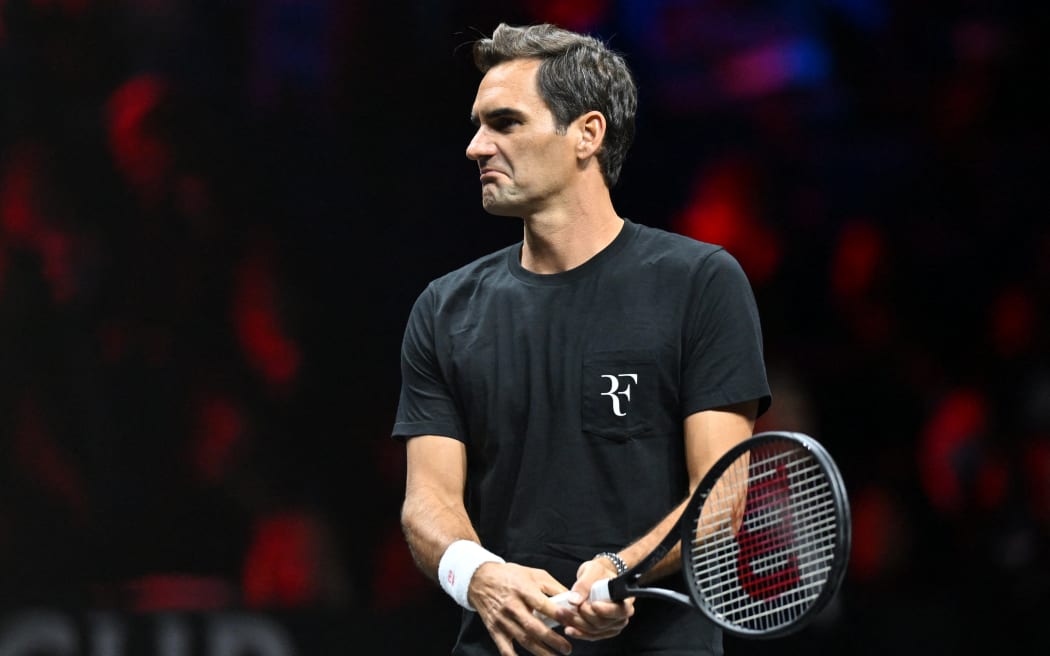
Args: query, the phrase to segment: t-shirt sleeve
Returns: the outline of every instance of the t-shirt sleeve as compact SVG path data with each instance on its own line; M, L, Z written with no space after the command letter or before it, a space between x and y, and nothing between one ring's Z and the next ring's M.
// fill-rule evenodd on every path
M401 362L402 384L392 437L404 439L421 435L438 435L463 440L464 436L460 415L443 370L435 328L436 318L436 300L432 285L420 295L413 306L402 341Z
M700 411L753 400L759 400L758 415L764 413L772 402L764 363L761 327L754 295L745 273L735 258L721 248L705 258L696 274L691 308L687 315L686 338L683 367L682 405L686 416Z

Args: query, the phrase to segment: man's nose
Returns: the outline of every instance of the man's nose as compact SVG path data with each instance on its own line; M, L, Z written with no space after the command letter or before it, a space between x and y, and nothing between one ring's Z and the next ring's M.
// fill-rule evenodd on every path
M494 154L495 150L494 146L491 140L486 137L484 125L477 131L469 143L466 149L466 156L471 160L476 161Z

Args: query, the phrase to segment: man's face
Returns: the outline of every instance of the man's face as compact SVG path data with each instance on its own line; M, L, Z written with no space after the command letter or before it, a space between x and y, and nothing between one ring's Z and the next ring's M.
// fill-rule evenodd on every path
M536 79L540 61L532 58L502 63L490 69L481 81L471 115L478 129L466 150L467 157L477 162L481 173L482 201L485 209L492 214L521 217L539 212L557 202L558 195L571 183L576 172L575 141L572 128L565 134L558 133L554 116L539 94Z

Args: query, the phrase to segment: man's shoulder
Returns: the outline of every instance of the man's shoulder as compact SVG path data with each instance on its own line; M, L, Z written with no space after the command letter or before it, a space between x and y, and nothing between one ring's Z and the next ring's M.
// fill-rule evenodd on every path
M694 238L665 229L639 224L635 224L637 228L636 248L640 249L643 255L657 255L663 260L679 260L683 263L688 263L695 266L699 262L705 261L714 256L718 258L727 257L732 259L722 246L698 240Z

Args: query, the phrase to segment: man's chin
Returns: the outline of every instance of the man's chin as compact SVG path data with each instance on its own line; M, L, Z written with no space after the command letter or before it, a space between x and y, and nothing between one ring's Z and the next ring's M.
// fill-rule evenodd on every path
M521 217L523 214L522 208L515 204L500 202L494 199L483 197L482 201L483 209L490 214L498 216Z

